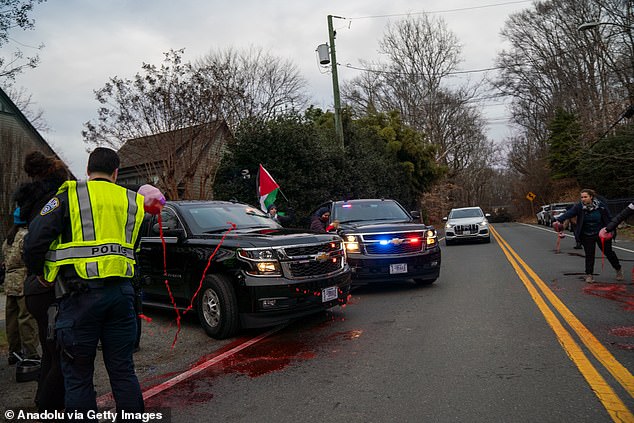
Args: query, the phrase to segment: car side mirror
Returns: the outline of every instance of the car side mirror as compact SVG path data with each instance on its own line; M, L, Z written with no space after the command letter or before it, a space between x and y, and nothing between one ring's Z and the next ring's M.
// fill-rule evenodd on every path
M411 215L413 219L418 220L422 219L421 218L421 213L418 211L411 211L410 214Z
M442 219L443 221L447 221L447 217L443 217Z
M485 213L485 217L487 218L491 217L491 214L489 213Z

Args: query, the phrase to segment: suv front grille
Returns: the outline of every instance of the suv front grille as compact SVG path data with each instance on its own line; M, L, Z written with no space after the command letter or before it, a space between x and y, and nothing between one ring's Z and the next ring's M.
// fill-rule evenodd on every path
M361 235L362 243L366 254L371 255L396 255L418 253L424 250L426 232L404 232L402 233L381 233L365 234ZM388 241L387 244L381 245L381 241ZM418 241L412 244L411 239L415 239Z
M480 227L476 224L470 224L468 225L455 225L453 229L456 235L460 235L464 234L465 231L469 231L469 234L477 234Z
M404 243L399 245L387 244L389 245L381 245L378 243L369 243L365 244L365 249L367 254L405 254L419 252L422 250L423 240L419 240L417 244Z
M280 261L284 275L288 278L297 280L328 276L344 270L346 264L343 243L339 239L327 242L318 244L299 245L283 247L278 250L280 254Z
M338 271L342 268L342 257L338 257L327 261L321 262L316 261L300 262L292 262L289 264L289 268L292 278L299 278L310 277L318 275L324 275Z

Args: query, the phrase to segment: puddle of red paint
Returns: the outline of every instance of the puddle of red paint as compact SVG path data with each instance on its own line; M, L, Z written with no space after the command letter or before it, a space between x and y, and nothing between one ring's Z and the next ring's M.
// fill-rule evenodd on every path
M296 333L284 334L262 341L223 360L217 364L194 376L177 384L174 388L163 392L147 400L146 407L169 407L182 408L190 405L207 401L213 398L214 381L221 377L232 375L247 376L253 378L280 371L289 366L299 362L310 360L316 357L317 353L315 345L321 350L325 348L332 350L327 344L339 343L360 338L363 332L359 330L352 330L343 332L337 332L324 338L310 336L308 341L297 339L300 335ZM201 358L193 367L206 361L243 343L246 339L239 339L227 345L220 350ZM312 329L322 331L330 322L325 322ZM311 340L319 339L318 343Z
M623 284L592 284L594 285L587 286L583 288L583 292L587 294L607 299L621 303L623 303L623 308L627 311L634 311L634 294L627 293L627 285Z

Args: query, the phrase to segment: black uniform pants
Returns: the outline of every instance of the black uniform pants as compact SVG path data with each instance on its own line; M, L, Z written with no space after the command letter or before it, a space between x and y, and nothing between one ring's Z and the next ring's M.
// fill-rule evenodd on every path
M77 412L86 417L88 410L97 410L96 395L93 382L94 364L98 342L101 341L104 363L109 376L112 391L118 413L125 411L135 413L144 412L144 405L140 386L136 376L132 357L136 336L136 314L134 308L134 289L128 279L111 278L107 280L94 280L86 281L89 287L87 291L71 295L61 300L58 319L56 325L58 341L63 350L62 355L62 366L66 390L66 411ZM119 421L127 421L119 415Z
M585 255L585 275L592 275L594 271L594 268L596 249L597 244L601 249L602 245L604 249L604 254L614 269L617 270L622 269L618 258L612 248L612 240L605 240L603 245L601 240L598 235L590 236L581 234L581 241Z

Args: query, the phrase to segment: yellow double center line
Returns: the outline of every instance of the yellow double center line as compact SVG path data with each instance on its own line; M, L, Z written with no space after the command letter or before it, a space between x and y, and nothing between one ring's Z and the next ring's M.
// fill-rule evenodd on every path
M586 347L623 387L630 396L634 398L634 376L623 366L614 357L559 299L533 270L527 265L494 228L490 226L491 233L497 241L508 260L513 267L546 320L556 335L559 342L581 373L615 422L634 422L634 416L594 366L567 329L546 302L545 297L577 335ZM541 290L542 296L536 287Z

